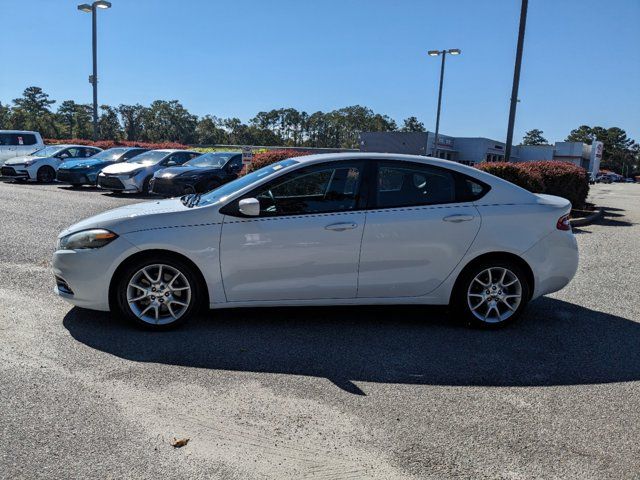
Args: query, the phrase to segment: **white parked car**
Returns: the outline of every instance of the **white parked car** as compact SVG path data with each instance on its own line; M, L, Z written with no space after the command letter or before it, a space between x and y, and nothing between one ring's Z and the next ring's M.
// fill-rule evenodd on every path
M499 326L515 319L530 300L565 287L575 274L578 262L577 244L568 221L570 202L558 197L534 194L480 170L448 161L418 156L364 153L311 155L284 160L246 175L207 193L125 206L79 222L61 233L53 260L57 294L83 308L117 312L142 325L160 330L187 320L200 306L213 308L261 306L388 304L450 305L457 314L477 326Z
M16 157L26 156L45 147L40 133L32 131L8 130L0 130L0 166L7 160Z
M159 149L145 152L125 162L117 163L106 167L98 174L98 187L119 192L133 192L150 193L150 182L155 172L168 167L179 166L192 159L198 157L202 153L192 151L169 149Z
M74 160L88 158L103 150L96 147L77 145L50 145L29 155L7 160L0 170L3 178L18 180L35 181L46 183L53 182L56 178L56 173L60 165L67 160Z

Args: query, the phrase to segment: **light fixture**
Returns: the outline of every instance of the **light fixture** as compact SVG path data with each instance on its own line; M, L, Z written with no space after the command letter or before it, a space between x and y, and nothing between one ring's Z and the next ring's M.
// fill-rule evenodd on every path
M461 51L460 49L449 49L448 52L449 54L454 55L458 55L462 52Z
M439 50L430 50L429 52L428 50L428 55L431 56L437 56L441 53L440 52Z
M103 0L99 0L95 2L94 3L94 4L96 8L107 9L111 7L112 5L109 1Z
M91 5L87 4L82 4L77 6L77 9L86 13L90 13L92 12L92 8Z

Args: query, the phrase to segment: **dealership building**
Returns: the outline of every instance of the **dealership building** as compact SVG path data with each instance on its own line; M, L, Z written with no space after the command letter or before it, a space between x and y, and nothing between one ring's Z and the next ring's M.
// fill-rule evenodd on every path
M360 151L370 152L397 153L420 155L428 155L469 165L485 162L494 162L505 161L505 143L484 137L456 137L439 134L437 149L434 149L435 133L428 132L364 132L360 134ZM511 161L520 162L544 160L569 161L591 172L598 172L602 155L602 142L594 142L592 146L581 142L557 142L552 145L519 145L512 148Z

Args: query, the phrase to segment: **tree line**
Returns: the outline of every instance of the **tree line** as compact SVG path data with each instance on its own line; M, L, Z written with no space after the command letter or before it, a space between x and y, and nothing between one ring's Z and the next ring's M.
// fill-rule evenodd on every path
M260 112L246 124L237 118L221 118L211 115L199 117L191 113L177 100L155 100L149 106L121 104L117 106L101 105L99 110L98 133L100 140L122 140L152 142L176 142L184 144L221 144L322 147L327 148L357 148L360 131L424 131L424 125L414 117L407 118L400 129L393 119L360 105L346 107L328 112L309 113L291 108L276 109L266 112ZM78 104L72 100L63 100L54 111L55 102L40 87L32 86L25 89L21 97L14 99L10 105L0 103L0 129L21 129L38 131L46 138L58 139L69 138L90 139L93 133L91 104Z
M191 113L177 100L155 100L149 106L120 104L116 106L100 105L98 125L99 140L123 140L147 142L176 142L184 144L223 144L336 148L357 148L361 131L390 131L423 132L426 126L414 116L404 119L401 126L387 115L376 113L367 107L356 105L326 112L318 111L311 114L291 108L282 108L258 113L246 123L237 118L221 118L211 115L199 117ZM32 86L25 89L21 97L15 99L9 104L0 104L0 129L19 129L39 131L46 139L88 139L92 137L92 106L64 99L54 110L55 101L39 87ZM625 131L617 127L607 128L583 125L569 132L565 140L583 142L589 144L595 139L604 142L604 156L601 167L621 173L640 172L640 145L628 137ZM539 128L526 132L522 143L526 145L540 145L549 143Z

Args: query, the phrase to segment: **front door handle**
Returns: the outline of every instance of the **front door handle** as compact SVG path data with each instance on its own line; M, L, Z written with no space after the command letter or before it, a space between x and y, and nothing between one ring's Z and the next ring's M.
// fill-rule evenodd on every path
M341 231L357 228L358 224L354 222L339 222L341 223L336 223L328 225L325 228L326 230Z
M456 223L464 222L473 220L474 216L473 215L455 214L457 215L452 215L444 217L443 220L444 221Z

